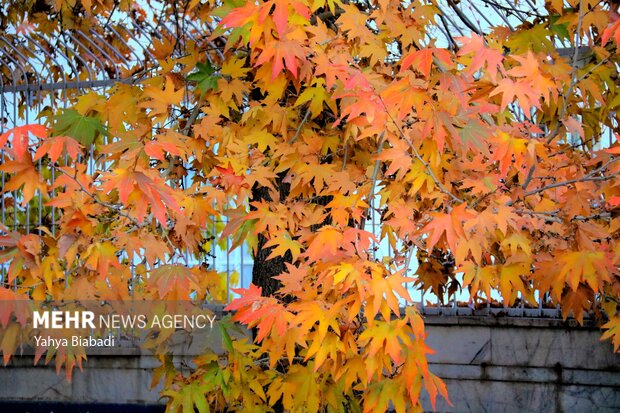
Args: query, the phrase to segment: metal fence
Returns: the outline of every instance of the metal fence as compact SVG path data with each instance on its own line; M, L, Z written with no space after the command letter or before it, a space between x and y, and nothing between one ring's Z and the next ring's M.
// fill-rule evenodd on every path
M208 43L207 35L211 29L184 18L180 24L177 20L174 27L161 21L154 25L146 20L131 20L122 25L106 25L103 34L96 31L64 30L47 36L36 33L5 33L0 36L0 134L14 127L38 122L37 116L44 110L55 112L60 109L66 109L74 98L93 91L104 96L117 83L136 84L153 76L159 67L159 61L153 54L152 41L169 41L175 44L173 57L180 57L186 48ZM22 196L21 190L6 191L7 174L0 172L0 221L3 227L26 234L33 232L41 233L40 227L48 227L54 234L58 218L57 211L44 207L43 195L39 191L31 202L21 206ZM228 296L232 287L250 285L253 258L245 245L228 254L230 242L226 241L225 245L218 245L213 241L209 264L212 269L225 274ZM181 251L176 251L175 255L179 262L192 265L192 258ZM85 160L91 173L96 168L92 147ZM0 281L6 280L9 263L1 263L0 268ZM56 168L51 168L52 183L56 177ZM48 167L39 160L38 168ZM0 159L5 159L3 150Z

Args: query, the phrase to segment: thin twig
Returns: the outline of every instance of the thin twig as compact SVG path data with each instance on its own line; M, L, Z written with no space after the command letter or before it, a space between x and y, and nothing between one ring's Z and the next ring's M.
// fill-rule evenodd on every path
M432 178L434 182L440 190L442 192L449 196L456 202L461 203L465 202L450 191L441 183L432 170L427 162L422 158L414 144L409 140L400 126L393 117L390 113L386 105L381 96L377 94L377 96L381 102L387 114L391 121L396 127L401 137L408 145L411 149L415 157L422 163L426 170L428 175Z
M579 13L574 50L571 66L571 81L565 94L562 95L562 103L558 117L560 121L554 130L547 139L545 143L550 144L559 133L562 121L567 111L568 99L571 95L575 86L578 82L577 71L577 63L579 55L579 50L581 43L581 34L580 34L583 22L584 15L583 10L583 0L580 0L579 7Z
M380 166L380 160L376 160L374 167L373 174L371 178L371 186L369 190L368 199L370 205L374 196L375 188L379 170ZM385 137L385 131L382 131L378 139L378 144L377 155L381 154L383 148L383 144ZM364 230L366 220L364 215L360 223L360 229Z
M291 140L290 139L289 144L291 144L295 142L298 138L300 136L301 130L306 122L310 114L310 110L308 109L306 112L304 117L298 127L295 134Z
M453 0L448 0L448 4L454 11L461 21L470 29L474 32L479 35L483 35L483 34L476 25L474 25L471 21L460 9Z
M610 175L602 176L596 176L605 170L608 166L617 161L620 160L620 156L615 158L612 158L600 167L592 171L583 177L557 182L526 192L523 196L523 198L531 196L543 192L547 190L570 185L576 183L594 181L606 181L620 175L620 172L616 172ZM505 204L509 206L514 205L514 201L510 201Z
M561 218L556 215L560 210L550 211L535 211L519 209L515 209L514 212L522 215L543 216L546 221L551 221L559 223L565 223Z
M343 163L342 167L342 171L345 171L348 159L348 143L345 139L344 146Z
M57 167L53 164L51 164L52 168L70 178L80 187L81 191L91 198L96 203L108 209L113 211L119 215L126 218L138 227L142 227L146 225L145 223L139 223L136 219L121 211L120 207L116 205L104 202L97 198L95 194L91 193L77 178L68 173L62 169Z
M531 181L536 168L536 163L534 163L530 168L528 172L528 174L523 184L522 185L522 189L526 191L527 187Z
M201 96L193 109L191 114L182 132L183 135L188 136L193 126L196 121L202 107L202 102L203 104L204 100L203 96Z

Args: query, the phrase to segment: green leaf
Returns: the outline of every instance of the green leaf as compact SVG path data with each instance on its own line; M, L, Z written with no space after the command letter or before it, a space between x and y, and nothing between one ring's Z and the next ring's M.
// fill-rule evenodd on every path
M204 389L197 382L192 384L193 389L192 394L193 392L193 402L195 406L199 413L210 413L210 408L204 393Z
M568 31L568 23L557 23L560 17L559 15L550 16L550 28L552 32L559 36L560 39L570 40L570 35Z
M198 63L196 64L197 71L192 73L187 76L187 80L197 82L197 88L201 91L201 95L212 89L215 90L217 87L218 75L213 75L215 70L208 61L206 64Z
M106 135L106 129L99 119L94 117L81 115L79 112L73 109L66 109L54 117L54 123L52 127L52 134L57 136L61 135L68 136L75 139L85 146L92 144L98 135Z
M230 325L230 316L227 316L219 322L218 325L220 329L222 336L223 343L226 350L232 353L234 352L234 348L232 342L232 340L227 330L229 325Z

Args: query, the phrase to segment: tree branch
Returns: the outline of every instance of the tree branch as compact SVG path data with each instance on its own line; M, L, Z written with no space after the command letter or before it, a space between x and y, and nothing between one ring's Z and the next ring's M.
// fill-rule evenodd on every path
M477 34L482 36L483 34L460 9L453 0L448 0L448 4L454 11L461 21L470 29Z
M289 144L291 144L295 142L298 138L301 132L301 130L303 126L306 122L310 114L310 110L308 109L307 109L304 117L298 127L295 134L291 140L290 139Z
M379 170L380 166L380 160L376 160L374 165L373 174L371 178L371 185L368 196L369 204L370 205L374 197L374 193ZM377 155L381 154L383 148L383 144L385 136L385 131L382 131L378 139L378 144ZM364 215L360 222L360 229L364 230L366 220Z
M147 224L138 222L136 219L123 212L119 206L112 204L104 202L98 199L95 194L91 193L77 178L68 173L62 169L55 166L55 164L51 163L52 169L58 171L71 179L79 186L81 191L91 198L94 202L108 209L129 220L138 227L143 227Z
M616 158L612 158L603 165L584 176L579 178L576 178L550 184L525 193L523 196L524 198L530 196L543 192L547 190L570 185L575 183L593 181L606 181L620 175L620 171L614 173L610 175L604 176L596 176L605 170L608 166L617 161L620 160L620 156ZM506 205L510 206L514 204L514 201L509 201Z
M450 191L441 183L432 170L427 162L422 158L414 144L409 140L400 126L392 116L389 111L383 99L380 95L376 94L383 106L387 114L391 121L396 127L401 137L408 145L411 149L415 157L422 163L426 170L428 175L432 178L434 182L440 190L451 198L456 202L461 203L465 202Z
M581 43L581 31L584 17L583 8L583 0L580 0L579 5L579 14L576 32L575 46L574 48L571 66L571 81L565 94L562 95L562 103L558 118L560 120L554 130L547 139L545 143L550 144L558 134L561 127L561 122L564 118L566 114L568 103L568 99L571 95L575 86L578 82L577 73L577 65Z

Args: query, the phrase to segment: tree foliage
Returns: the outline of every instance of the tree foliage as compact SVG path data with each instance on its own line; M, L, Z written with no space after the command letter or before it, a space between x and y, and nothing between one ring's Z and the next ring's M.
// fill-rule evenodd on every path
M43 112L44 125L19 126L0 136L7 191L20 190L24 204L44 201L45 213L59 225L28 234L3 229L1 260L10 264L5 286L0 288L3 299L126 299L131 296L149 299L226 300L225 277L202 264L213 229L237 246L246 241L256 252L255 285L240 290L228 308L235 311L233 320L255 330L255 342L231 339L224 329L226 355L205 354L195 360L196 371L184 377L165 361L157 374L164 380L169 411L384 411L391 405L399 412L420 410L420 390L447 398L445 385L428 370L423 319L410 303L407 282L457 300L457 289L467 290L474 306L486 304L496 290L506 304L536 305L540 299L582 322L584 313L604 308L608 318L604 335L620 347L619 282L620 143L603 144L606 131L618 132L616 111L620 103L617 74L619 30L616 11L595 0L548 1L542 14L513 30L500 25L446 42L436 38L443 19L435 2L422 0L363 2L308 0L162 2L160 15L154 17L150 2L57 0L53 2L8 2L0 25L44 32L93 28L105 33L102 21L123 24L111 16L130 15L135 19L176 19L180 14L209 28L179 53L173 35L153 40L151 50L160 62L156 75L136 84L118 83L105 94L93 92L72 96L70 109ZM16 344L21 311L2 305L2 348L6 363ZM169 259L180 250L200 263L180 272ZM378 261L371 250L377 241L389 242L393 255ZM380 240L367 229L374 211L380 218ZM76 355L58 357L71 371ZM417 274L407 274L411 259L420 261ZM521 7L518 1L505 3L509 9ZM137 261L136 278L129 269Z

